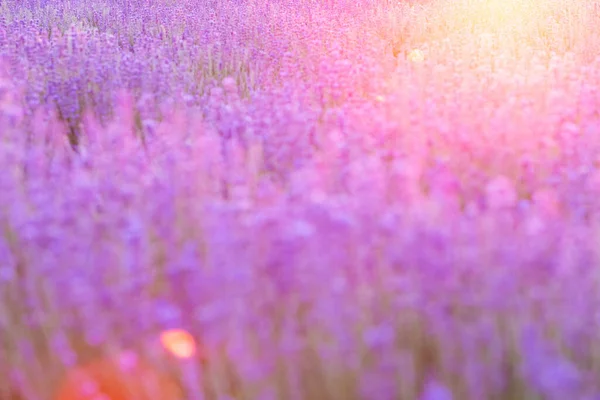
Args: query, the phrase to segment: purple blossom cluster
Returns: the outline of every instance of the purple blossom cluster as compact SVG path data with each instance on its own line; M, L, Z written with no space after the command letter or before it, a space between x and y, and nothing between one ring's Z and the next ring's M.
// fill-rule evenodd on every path
M244 0L22 0L0 4L0 400L50 400L68 370L121 349L134 352L177 381L185 399L366 399L381 400L524 399L591 400L600 398L600 321L598 317L600 249L600 57L590 54L599 37L589 18L600 15L592 0L577 3L531 0L537 7L505 15L508 22L491 24L483 11L468 13L477 2L438 0L422 5L378 1ZM172 361L155 340L165 329L183 329L194 335L204 355L196 360Z

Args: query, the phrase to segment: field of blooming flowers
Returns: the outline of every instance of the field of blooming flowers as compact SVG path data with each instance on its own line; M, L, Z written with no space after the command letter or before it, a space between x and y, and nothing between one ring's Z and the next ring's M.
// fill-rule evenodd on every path
M0 0L0 400L528 400L600 400L600 2L591 0L430 0L424 3L381 0ZM189 333L196 352L167 346L161 333L175 328ZM152 387L145 395L134 393L142 382Z

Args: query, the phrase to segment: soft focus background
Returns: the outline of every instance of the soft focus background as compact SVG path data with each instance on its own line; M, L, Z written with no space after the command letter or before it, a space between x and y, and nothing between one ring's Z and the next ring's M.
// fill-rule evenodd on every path
M527 400L600 400L600 2L591 0L431 0L426 2L378 0L0 0L0 400Z

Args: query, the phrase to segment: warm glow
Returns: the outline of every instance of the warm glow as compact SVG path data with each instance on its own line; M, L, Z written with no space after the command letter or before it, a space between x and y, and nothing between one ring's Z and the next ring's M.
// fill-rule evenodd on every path
M417 49L413 49L415 50L410 51L408 55L408 59L413 62L421 62L425 59L424 54L421 50Z
M87 400L96 399L125 400L150 400L154 399L169 400L182 400L183 396L177 384L170 376L138 359L137 355L129 352L125 352L116 356L99 358L87 364L69 370L55 393L54 400Z
M549 27L549 16L556 16L552 2L528 0L461 0L447 4L448 9L439 10L445 24L459 31L475 33L490 33L501 34L505 40L509 39L507 35L518 41L528 36L537 35L540 31Z
M193 357L196 352L196 344L194 338L186 331L178 329L174 329L163 332L160 337L160 340L164 348L169 352L178 358L184 359Z

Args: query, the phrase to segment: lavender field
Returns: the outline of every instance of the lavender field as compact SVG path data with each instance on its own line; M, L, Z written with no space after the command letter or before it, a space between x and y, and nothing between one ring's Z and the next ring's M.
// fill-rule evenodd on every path
M161 0L0 0L0 400L600 400L600 0Z

